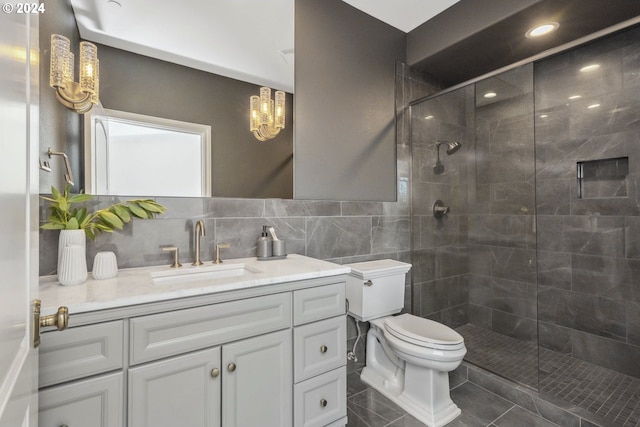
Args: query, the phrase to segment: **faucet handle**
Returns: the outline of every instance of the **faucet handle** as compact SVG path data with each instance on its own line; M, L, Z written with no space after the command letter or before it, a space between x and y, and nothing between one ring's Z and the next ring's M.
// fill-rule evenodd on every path
M220 249L225 248L229 248L232 246L228 243L220 243L216 245L216 257L215 261L212 262L215 264L219 264L223 262L220 258Z
M182 264L180 264L179 259L179 248L175 246L171 246L167 247L163 247L162 250L165 251L173 251L174 253L174 263L169 267L173 268L177 268L182 267Z

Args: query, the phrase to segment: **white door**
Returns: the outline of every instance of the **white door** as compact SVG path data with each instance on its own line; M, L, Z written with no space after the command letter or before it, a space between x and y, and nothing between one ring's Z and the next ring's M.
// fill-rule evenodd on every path
M18 2L4 2L0 16L0 366L0 427L35 427L37 423L37 352L34 348L31 330L31 303L37 297L38 277L38 172L33 163L37 161L38 135L38 16L17 12Z

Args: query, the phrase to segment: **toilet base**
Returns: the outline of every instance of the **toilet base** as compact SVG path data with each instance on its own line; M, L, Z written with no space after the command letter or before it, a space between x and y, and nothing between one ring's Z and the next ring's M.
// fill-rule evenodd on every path
M429 400L434 394L432 389L433 383L429 382L422 384L424 394L425 402L419 402L411 396L406 388L400 387L395 381L390 382L385 378L380 375L374 370L365 366L362 371L360 377L362 381L375 389L415 418L430 427L441 427L449 423L461 414L461 411L455 403L449 398L448 381L448 373L440 373L429 370L420 369L424 375L441 374L447 375L446 388L446 394L443 402L438 402L434 406L434 402Z

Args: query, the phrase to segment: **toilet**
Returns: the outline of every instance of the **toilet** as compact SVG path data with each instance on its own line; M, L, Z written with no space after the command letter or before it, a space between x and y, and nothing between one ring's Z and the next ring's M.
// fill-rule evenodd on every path
M401 311L404 306L405 277L412 265L394 260L385 259L344 265L352 269L347 278L346 293L348 304L348 314L358 320L370 322L366 347L366 365L361 372L361 380L380 392L421 422L431 427L443 426L457 417L462 412L450 398L448 373L460 365L466 352L463 337L452 329L440 323L408 314L394 315Z

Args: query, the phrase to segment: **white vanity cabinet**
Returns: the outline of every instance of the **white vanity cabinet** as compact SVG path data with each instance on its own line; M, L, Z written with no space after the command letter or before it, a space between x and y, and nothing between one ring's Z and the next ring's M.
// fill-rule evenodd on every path
M228 427L291 427L292 385L291 314L291 293L280 293L270 295L132 318L130 322L130 359L133 366L129 368L128 413L129 425L139 427L156 427L160 425L186 425L197 427L223 426ZM201 351L189 352L212 345L217 346Z
M39 427L77 426L108 427L124 424L124 379L122 368L124 363L123 340L123 320L118 320L93 325L83 326L56 333L50 332L43 335L40 351L39 386Z
M118 426L141 427L180 425L195 427L334 427L346 425L346 342L345 277L343 273L306 280L273 282L267 286L237 292L215 293L84 312L75 315L70 306L70 328L62 332L44 332L41 342L39 425L43 427L111 427Z
M294 313L294 426L302 427L344 426L347 422L346 393L346 319L345 314L346 304L345 287L342 282L330 285L299 290L293 292Z

